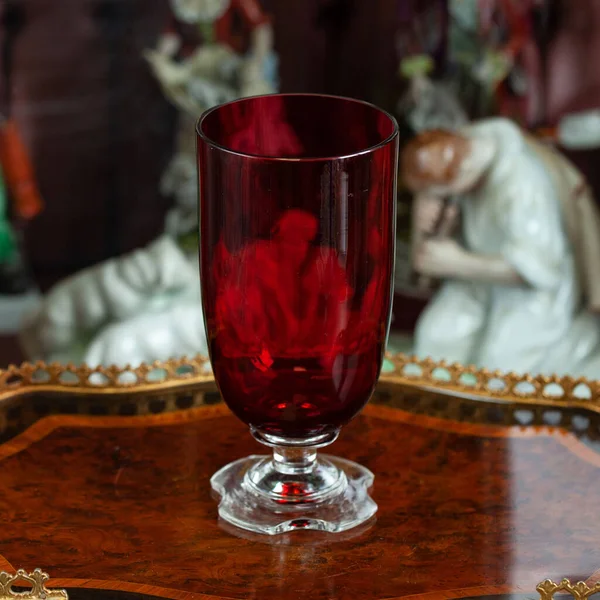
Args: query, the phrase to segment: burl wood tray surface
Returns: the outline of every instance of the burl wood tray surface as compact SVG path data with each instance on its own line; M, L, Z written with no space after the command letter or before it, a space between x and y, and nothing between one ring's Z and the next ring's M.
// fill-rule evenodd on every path
M600 520L596 518L600 496L600 406L597 383L500 375L395 357L391 357L392 371L384 375L373 400L328 452L361 462L376 474L373 496L380 508L376 518L364 527L338 536L305 531L271 539L244 533L219 523L208 478L228 461L262 450L220 401L204 360L180 361L123 372L28 364L0 372L0 485L0 570L43 568L52 575L52 588L66 588L71 598L98 600L157 597L177 599L418 599L492 597L537 598L536 586L546 578L594 581L600 562Z

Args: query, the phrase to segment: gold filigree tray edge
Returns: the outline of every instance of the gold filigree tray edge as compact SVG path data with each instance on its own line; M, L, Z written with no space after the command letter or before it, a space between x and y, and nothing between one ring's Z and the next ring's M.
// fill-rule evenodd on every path
M380 388L399 387L425 389L431 392L468 398L483 399L504 403L534 404L539 403L545 406L572 406L600 412L600 381L592 381L582 378L505 373L456 364L449 364L428 359L422 360L402 354L387 354L387 367L380 377ZM214 384L208 359L202 355L191 358L183 358L132 367L90 367L86 365L33 363L25 362L19 366L13 365L0 370L0 401L24 395L44 393L95 396L156 394L181 391Z

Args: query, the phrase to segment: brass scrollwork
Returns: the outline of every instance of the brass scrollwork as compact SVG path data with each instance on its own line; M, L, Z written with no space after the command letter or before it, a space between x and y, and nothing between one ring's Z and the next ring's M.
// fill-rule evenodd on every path
M560 583L556 583L550 580L547 580L539 584L536 589L540 595L540 600L553 600L556 593L567 593L575 600L586 600L592 596L600 592L600 582L592 586L580 581L580 582L573 584L567 579L563 579Z
M19 570L13 574L6 572L0 572L0 600L9 600L13 599L24 600L68 600L68 596L66 590L49 590L44 586L49 579L48 574L37 568L33 573L28 573L24 570ZM27 591L15 591L12 586L25 586L32 588Z

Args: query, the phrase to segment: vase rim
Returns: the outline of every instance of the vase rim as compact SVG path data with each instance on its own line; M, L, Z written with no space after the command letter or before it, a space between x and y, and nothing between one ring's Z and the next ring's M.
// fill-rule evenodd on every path
M271 161L277 163L285 162L289 163L328 162L345 160L367 155L387 146L399 137L399 127L396 118L389 112L370 102L362 100L339 95L315 93L275 93L249 96L217 105L205 111L198 119L196 125L196 132L198 136L205 144L222 152L251 160ZM371 108L388 119L391 126L391 133L379 142L354 152L330 156L318 156L298 157L272 156L267 154L249 153L233 149L212 139L203 129L203 124L212 114L228 106L264 99L271 97L304 97L337 100L364 106Z

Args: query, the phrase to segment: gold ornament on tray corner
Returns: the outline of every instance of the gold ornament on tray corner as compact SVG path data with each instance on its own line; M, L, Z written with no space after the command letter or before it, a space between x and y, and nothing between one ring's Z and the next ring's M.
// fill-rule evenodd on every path
M0 600L9 600L13 599L26 600L68 600L68 593L64 590L50 590L45 587L45 583L49 580L49 575L38 568L30 574L22 569L13 574L6 572L0 572ZM31 588L26 591L14 591L13 586Z
M554 600L556 595L563 595L568 594L575 600L586 600L600 592L600 581L591 586L586 583L581 581L573 585L568 579L563 579L560 583L556 583L550 580L547 580L539 584L536 589L540 595L540 600Z

